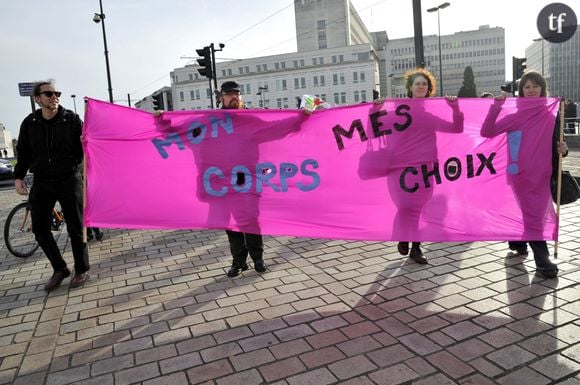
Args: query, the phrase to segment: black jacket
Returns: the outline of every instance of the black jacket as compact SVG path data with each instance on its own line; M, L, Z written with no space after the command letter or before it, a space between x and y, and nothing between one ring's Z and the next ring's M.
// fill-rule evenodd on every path
M82 128L82 122L76 113L59 106L57 115L51 119L52 130L50 130L39 109L25 118L21 125L17 147L17 162L14 172L14 179L23 179L29 169L34 174L35 180L57 181L74 175L80 171L80 165L83 159L83 152L81 140Z

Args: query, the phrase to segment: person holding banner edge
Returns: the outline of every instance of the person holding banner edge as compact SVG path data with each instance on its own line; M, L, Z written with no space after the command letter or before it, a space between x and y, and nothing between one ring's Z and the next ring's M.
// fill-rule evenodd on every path
M235 277L239 275L241 271L245 271L249 268L246 262L248 253L254 262L255 272L262 273L266 271L266 266L263 257L263 239L261 234L254 234L230 230L226 230L232 255L233 260L231 268L227 272L227 277ZM220 101L223 109L241 109L245 108L240 92L240 87L238 83L234 81L226 81L221 85L220 94ZM245 183L244 178L244 174L240 173L237 176L237 184L242 185ZM247 208L252 211L257 211L257 208ZM237 208L242 210L245 208Z
M397 207L397 213L395 219L395 228L402 226L404 222L413 231L417 231L419 218L424 205L431 199L433 193L433 189L425 189L415 195L411 199L396 193L399 191L399 178L388 178L389 190ZM426 98L436 96L436 80L430 71L422 68L416 68L405 73L405 85L408 98ZM459 133L463 131L463 124L464 116L459 110L456 96L445 96L453 112L453 122L441 122L441 124L433 124L444 131ZM411 240L411 247L409 250L409 241L399 241L397 247L399 253L404 256L409 255L410 258L419 264L427 264L428 262L421 249L421 242ZM381 98L374 101L375 105L384 103L385 99Z
M14 173L16 192L20 195L28 194L27 188L23 180L29 169L34 175L34 181L29 196L32 219L32 228L36 239L52 265L54 272L44 288L49 292L59 287L63 280L71 274L51 231L51 214L56 201L60 202L66 222L75 264L75 273L69 285L74 288L82 285L89 280L89 259L87 246L83 239L83 201L81 167L84 155L81 141L82 129L82 122L77 114L59 105L59 98L61 94L51 82L40 82L35 85L33 92L35 101L41 108L26 117L21 125L17 147L17 162Z
M514 251L516 256L528 256L527 243L533 251L536 268L536 274L545 278L555 278L558 274L558 266L550 261L547 243L545 240L528 240L526 241L509 241L508 246L510 250ZM518 84L518 97L548 97L546 80L539 72L532 70L525 72ZM559 141L560 121L561 117L557 116L554 131L552 138L552 174L551 178L557 177L559 160L559 155L566 156L568 153L568 148L565 142ZM492 136L492 134L497 134L495 127L497 123L496 119L501 110L501 106L507 97L504 91L502 94L495 97L495 103L491 106L487 116L482 127L482 136ZM515 194L521 194L526 192L521 188L524 186L516 186ZM524 209L524 223L526 217Z

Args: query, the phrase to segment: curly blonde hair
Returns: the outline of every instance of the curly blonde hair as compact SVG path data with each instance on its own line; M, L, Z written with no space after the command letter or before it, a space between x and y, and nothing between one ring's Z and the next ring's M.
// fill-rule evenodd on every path
M418 76L426 77L428 84L428 88L427 93L425 97L433 97L436 93L436 82L435 78L431 72L423 68L416 68L406 72L404 76L406 82L405 85L407 92L408 97L412 98L412 92L411 88L414 81Z

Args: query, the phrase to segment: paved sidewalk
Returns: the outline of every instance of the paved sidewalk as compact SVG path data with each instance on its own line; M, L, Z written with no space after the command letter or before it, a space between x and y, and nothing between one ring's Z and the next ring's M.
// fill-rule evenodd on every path
M580 251L580 203L562 207L559 259L561 275L556 281L533 277L533 259L507 258L505 243L425 243L430 264L422 267L398 255L394 243L354 242L298 238L266 237L268 272L260 275L251 270L232 280L224 276L230 262L227 240L222 231L132 231L106 230L103 242L91 243L92 280L82 288L68 290L69 281L48 296L42 289L51 272L47 259L39 252L24 261L8 255L2 241L0 248L0 384L51 384L117 385L132 384L293 384L506 384L580 384L580 263L577 258ZM18 199L12 191L0 192L1 223ZM73 260L68 250L66 260Z

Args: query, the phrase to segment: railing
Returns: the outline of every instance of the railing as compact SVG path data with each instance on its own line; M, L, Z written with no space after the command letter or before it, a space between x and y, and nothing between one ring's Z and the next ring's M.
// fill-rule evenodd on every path
M570 136L574 135L576 136L580 135L580 118L565 118L564 121L564 133L566 136Z

